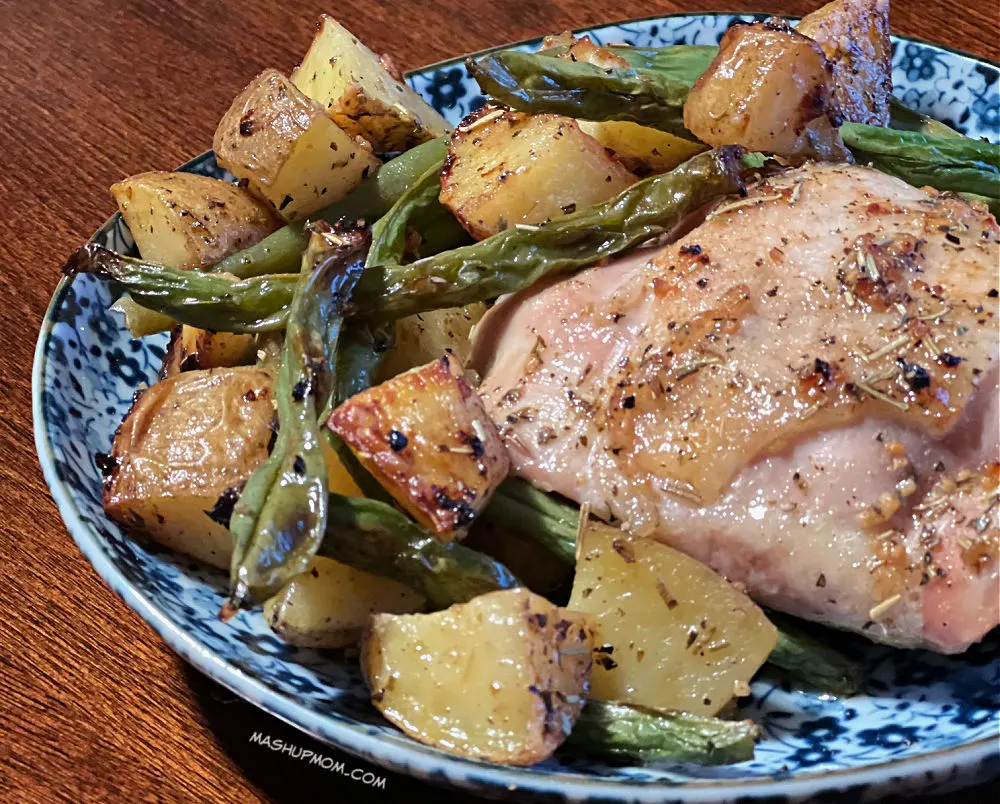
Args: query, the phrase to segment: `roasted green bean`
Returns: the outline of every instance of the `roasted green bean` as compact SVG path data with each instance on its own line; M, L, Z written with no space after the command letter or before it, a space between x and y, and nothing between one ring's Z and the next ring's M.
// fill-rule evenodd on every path
M435 167L440 168L447 151L447 142L445 137L429 141L401 154L383 165L345 198L328 206L311 216L310 220L324 220L333 223L343 218L353 221L361 219L371 222L383 217L416 180ZM214 266L214 271L230 273L241 278L270 274L295 273L308 240L305 228L307 221L300 221L285 226L258 243L223 260Z
M986 198L993 214L1000 214L1000 145L964 137L935 136L917 131L903 131L847 122L840 127L841 136L859 163L870 163L876 168L916 186L931 186L939 190L974 194Z
M613 199L536 226L517 226L476 243L403 265L370 266L358 284L348 315L386 320L421 312L483 301L530 286L547 274L573 270L615 255L643 241L667 232L687 215L715 198L742 190L740 148L728 147L696 155L670 172L637 182ZM91 272L119 282L144 305L169 314L181 322L212 329L239 332L255 332L282 327L294 286L294 277L260 277L229 284L223 277L180 271L123 257L91 244L72 258L66 270ZM240 308L244 296L254 302L245 309ZM213 322L212 309L220 313Z
M333 363L342 322L344 306L360 276L369 239L365 230L335 231L327 224L314 226L288 317L280 367L273 391L279 427L277 437L269 458L251 475L233 509L230 525L233 542L230 596L220 615L226 620L247 602L271 594L307 568L326 530L328 485L326 461L321 442L320 417L334 388Z
M565 744L575 750L598 756L608 756L632 763L655 762L681 762L709 765L733 764L753 759L755 743L761 736L760 728L749 720L732 721L680 712L661 712L628 705L588 700Z
M467 68L485 94L514 109L530 113L551 113L598 121L629 121L658 129L693 140L683 121L683 109L691 83L673 78L659 70L636 68L604 68L582 61L574 61L537 53L533 54L510 50L494 52L466 62Z
M422 593L432 607L439 610L489 592L521 586L520 582L499 562L457 543L445 544L439 542L427 531L391 506L376 500L351 498L331 493L329 500L329 515L326 535L319 549L319 554L371 573L389 577Z

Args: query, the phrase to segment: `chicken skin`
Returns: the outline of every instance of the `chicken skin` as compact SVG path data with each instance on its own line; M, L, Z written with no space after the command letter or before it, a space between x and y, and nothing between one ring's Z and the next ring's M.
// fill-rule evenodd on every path
M509 449L514 471L539 487L565 495L634 533L656 537L710 565L765 605L903 647L924 647L947 653L961 652L1000 622L998 495L1000 472L998 317L1000 229L986 209L949 195L916 188L866 167L810 165L756 182L746 198L722 202L700 225L666 248L651 248L500 300L475 333L474 362L484 378L480 389Z

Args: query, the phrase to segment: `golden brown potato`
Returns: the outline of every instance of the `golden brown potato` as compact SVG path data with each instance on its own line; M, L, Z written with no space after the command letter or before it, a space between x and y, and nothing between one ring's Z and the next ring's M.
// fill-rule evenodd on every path
M348 399L331 414L326 424L345 441L365 468L420 522L433 530L444 543L461 537L510 470L505 447L477 392L467 382L461 365L453 356L447 355L431 363L405 373Z
M684 108L684 124L699 139L712 146L732 144L789 157L805 155L843 160L847 153L829 116L836 117L832 66L816 43L779 21L770 20L765 23L732 25L722 37L718 55L693 86Z
M286 642L302 647L337 648L354 644L358 641L370 615L377 612L399 614L420 611L425 605L424 598L417 592L392 580L358 570L328 558L317 556L312 561L308 570L290 582L276 595L264 602L264 615L270 627Z
M466 118L453 133L442 177L441 203L450 209L474 238L482 239L513 225L538 223L611 198L636 181L635 177L598 142L582 132L575 120L555 115L528 115L485 107Z
M285 221L298 219L343 198L380 164L368 143L347 133L329 118L320 104L306 96L278 71L270 69L264 71L246 87L220 121L213 141L217 162L241 179L246 179L250 190L266 200Z
M364 137L377 152L402 151L446 133L449 129L445 120L410 87L388 60L375 54L332 17L323 14L317 27L317 32L301 64L291 75L291 80L303 93L321 103L335 122L347 132Z
M155 384L141 394L118 429L105 468L103 503L105 512L127 530L149 536L157 542L218 567L228 568L231 554L231 538L226 526L208 516L224 493L241 485L268 454L274 411L270 395L272 374L252 366L185 372Z
M586 35L578 38L572 37L573 42L567 42L568 50L562 57L570 60L586 62L605 69L628 68L630 63L610 50L595 43L590 37Z
M602 145L611 151L624 166L638 175L646 176L667 172L706 148L704 144L685 139L659 130L627 121L607 121L601 122L578 120L579 126L583 132L593 137Z
M652 539L634 539L609 526L591 523L582 535L569 609L593 615L596 648L592 684L593 698L714 716L736 695L748 694L748 683L776 645L777 630L750 599L704 565Z
M593 639L585 616L558 607L524 589L493 592L435 614L372 615L362 641L361 666L375 705L387 719L415 739L457 755L512 765L528 765L548 758L567 736L587 697Z
M179 269L197 268L209 265L264 238L277 228L278 222L268 206L240 187L214 178L187 173L153 171L132 176L111 186L111 192L143 258Z
M795 29L816 41L834 67L834 95L843 118L848 121L880 126L889 125L889 100L892 90L891 63L891 44L889 34L889 0L834 0L801 20Z
M581 130L594 138L612 153L629 170L642 177L668 171L687 159L705 149L704 145L652 128L627 121L599 121L577 120ZM629 68L629 63L611 50L596 44L587 36L576 38L568 31L558 35L545 37L541 50L558 47L567 49L559 57L569 60L586 62L605 69Z
M255 339L253 335L221 332L215 333L185 325L178 325L174 329L167 347L160 373L161 380L184 371L204 369L230 367L251 361L255 354Z
M485 314L486 304L474 303L462 307L446 308L413 315L400 319L396 322L395 343L386 356L380 372L381 379L387 379L410 369L440 358L449 350L461 364L465 365L471 351L470 334L472 329Z

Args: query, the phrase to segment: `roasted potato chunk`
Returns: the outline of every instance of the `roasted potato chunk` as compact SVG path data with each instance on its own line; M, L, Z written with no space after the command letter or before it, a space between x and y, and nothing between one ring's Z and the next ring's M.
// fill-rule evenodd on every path
M442 177L441 203L450 209L473 237L482 239L513 225L538 223L611 198L636 181L636 177L593 138L583 133L575 120L555 115L529 115L485 107L466 118L453 133Z
M569 60L586 62L605 69L626 68L630 66L627 61L610 50L595 43L589 36L575 37L568 31L558 37L547 37L543 42L543 47L557 47L562 44L569 49L561 57Z
M220 122L213 141L217 162L247 183L251 191L268 202L285 221L301 218L344 197L380 164L367 142L348 134L328 117L320 104L306 96L278 71L269 68L256 77L235 100Z
M582 709L588 691L593 641L587 617L558 607L524 589L494 592L434 614L371 616L361 645L361 668L372 694L372 701L385 717L415 739L457 755L512 765L528 765L548 758L565 738Z
M431 363L409 371L350 398L330 414L327 425L343 439L365 467L415 519L434 531L439 540L446 542L460 538L509 472L509 460L499 435L482 402L465 377L461 364L450 354Z
M132 176L111 186L111 192L143 258L175 268L188 269L210 265L233 253L261 240L277 228L278 222L268 206L240 187L214 178L187 173L153 171Z
M406 317L396 321L395 343L386 356L381 372L382 379L387 379L410 369L440 358L449 350L463 366L467 363L471 350L470 336L472 329L485 314L486 306L482 303L474 303L462 307L439 309Z
M696 154L706 149L703 144L689 140L652 128L627 121L608 121L600 122L579 120L579 126L583 132L595 138L601 145L610 150L623 165L637 175L652 175L669 171Z
M276 595L264 602L264 615L270 627L285 641L301 647L336 648L348 646L358 642L369 616L375 612L399 614L419 611L426 605L423 597L415 591L392 580L361 571L331 559L317 556L312 561L308 570L289 583Z
M291 75L291 80L303 93L321 103L335 122L347 132L364 137L377 152L402 151L446 133L449 129L446 121L410 87L388 60L375 54L332 17L322 15L315 36L301 64Z
M226 526L209 515L225 492L240 486L268 455L274 412L270 395L272 374L252 366L185 372L162 381L142 392L116 433L111 452L104 464L105 472L103 498L105 513L129 531L148 536L161 544L218 567L228 568L231 554L231 538Z
M777 630L750 599L704 565L652 539L634 539L609 526L593 523L583 531L578 550L578 561L569 608L593 615L596 648L591 694L598 699L707 715L717 714L734 696L748 694L748 683L773 649L777 640Z
M830 119L837 116L833 93L833 68L818 44L779 21L770 20L765 23L732 25L722 37L718 54L704 74L693 85L684 108L684 123L696 137L713 147L730 144L789 157L806 156L835 159L847 159L847 153Z
M641 176L645 176L669 171L695 154L706 149L704 145L652 128L627 121L601 121L577 120L583 132L593 137L606 148L629 170ZM605 69L629 68L629 63L611 50L596 44L587 35L577 39L568 31L559 35L546 37L541 48L567 48L559 57L569 60L586 62Z
M174 329L167 347L160 373L160 378L164 379L184 371L215 368L232 367L252 360L255 353L255 339L253 335L221 332L211 332L186 325L178 325Z
M891 44L889 34L889 0L835 0L803 18L796 27L797 31L817 42L834 67L834 96L844 120L879 126L888 126L890 113L889 102L892 90L891 61Z

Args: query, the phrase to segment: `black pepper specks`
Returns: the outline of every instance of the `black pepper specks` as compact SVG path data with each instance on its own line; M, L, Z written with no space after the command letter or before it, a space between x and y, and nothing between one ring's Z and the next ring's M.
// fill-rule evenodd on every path
M212 509L206 512L210 519L228 529L230 526L230 522L234 506L238 500L242 491L242 484L225 490L219 497L215 503Z
M814 361L814 372L822 377L825 383L830 383L832 380L833 371L831 365L826 361L817 357Z
M628 395L623 398L621 404L623 408L628 409L634 409L636 401L634 395Z
M938 361L947 367L954 368L962 363L962 358L947 352L942 352L937 357Z
M389 445L393 452L400 452L408 446L408 439L404 434L397 430L394 429L389 431Z
M306 471L306 465L303 457L299 455L300 456L296 456L293 462L293 469L296 474L300 475L304 475Z
M919 391L928 388L931 383L931 378L927 370L915 363L909 363L901 360L903 371L903 379L913 391Z

